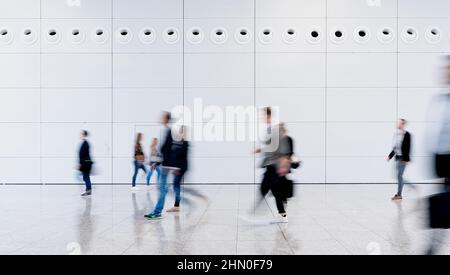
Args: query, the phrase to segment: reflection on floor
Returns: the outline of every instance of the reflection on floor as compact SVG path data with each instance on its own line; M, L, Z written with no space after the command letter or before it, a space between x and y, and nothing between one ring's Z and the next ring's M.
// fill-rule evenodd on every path
M95 186L93 198L84 199L79 196L82 190L81 186L0 186L0 254L299 254L422 254L429 242L431 230L426 230L426 201L422 198L436 191L437 186L419 185L419 193L406 188L406 199L400 203L391 203L390 198L395 190L394 185L302 185L297 187L296 197L288 203L289 224L268 224L276 213L273 198L269 197L257 211L251 211L258 195L256 186L190 186L185 189L182 213L164 213L164 219L157 221L147 221L142 217L154 204L157 194L156 188L131 193L128 186ZM444 242L441 254L450 254L450 234ZM173 204L173 194L169 192L167 206ZM193 191L197 191L206 196L206 200Z

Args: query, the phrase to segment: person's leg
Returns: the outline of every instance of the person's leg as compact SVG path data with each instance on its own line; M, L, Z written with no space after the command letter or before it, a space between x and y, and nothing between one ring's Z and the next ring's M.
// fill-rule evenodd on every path
M164 171L164 169L162 169L162 172L160 176L159 185L159 196L157 204L155 208L152 213L152 214L157 215L161 215L162 212L164 207L166 195L167 195L168 189L167 185L168 171Z
M92 190L92 186L90 178L90 174L87 172L83 172L83 180L85 183L86 188L86 192L91 192Z
M284 205L285 201L286 200L281 197L277 195L278 196L275 196L276 205L278 210L278 213L283 216L286 216L286 213Z
M153 172L152 168L153 162L148 163L150 164L149 172L148 172L146 180L147 186L151 185L150 184L151 179Z
M177 175L174 180L174 186L175 198L175 202L174 207L178 207L180 206L181 196L181 183L183 176L181 175Z
M139 164L137 160L135 160L134 163L134 173L132 179L132 187L135 187L136 185L136 180L139 168Z
M159 181L159 179L161 174L161 170L159 166L156 166L155 170L157 174L156 177L156 183L160 182Z
M402 196L402 193L404 185L404 181L403 176L405 171L406 165L405 163L399 160L398 162L397 160L397 172L398 190L397 195Z

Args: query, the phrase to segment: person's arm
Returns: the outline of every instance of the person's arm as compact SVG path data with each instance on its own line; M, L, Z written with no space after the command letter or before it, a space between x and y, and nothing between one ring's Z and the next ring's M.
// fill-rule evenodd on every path
M410 133L406 133L404 139L404 143L403 147L404 147L403 157L403 161L406 162L410 162L411 160L410 156L411 148L411 137Z
M393 149L388 156L387 159L389 162L394 156L395 158L396 152L395 154L395 149Z

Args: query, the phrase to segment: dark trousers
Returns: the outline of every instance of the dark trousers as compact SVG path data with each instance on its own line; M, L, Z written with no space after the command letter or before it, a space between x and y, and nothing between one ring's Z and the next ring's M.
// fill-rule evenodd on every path
M83 180L85 183L86 188L86 192L88 192L92 190L92 186L90 178L90 172L82 172Z
M181 199L181 183L183 178L183 174L179 175L176 175L174 179L174 187L173 185L175 196L175 202L174 206L177 207L181 206L180 205Z
M282 195L282 191L280 189L276 184L278 180L278 176L275 165L271 165L266 167L266 172L265 172L261 186L261 193L264 198L267 195L269 191L271 191L275 198L276 204L278 211L281 215L285 213L285 209L284 204L286 202L286 198Z

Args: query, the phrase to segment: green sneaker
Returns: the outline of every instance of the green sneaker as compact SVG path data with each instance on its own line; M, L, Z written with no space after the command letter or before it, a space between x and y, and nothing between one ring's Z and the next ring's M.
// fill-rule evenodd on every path
M161 214L157 214L151 213L152 214L148 214L144 216L146 219L150 220L154 220L161 219L162 217L162 215Z

